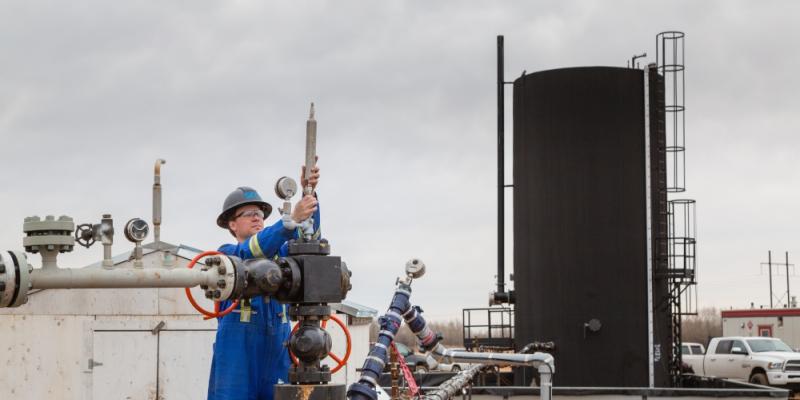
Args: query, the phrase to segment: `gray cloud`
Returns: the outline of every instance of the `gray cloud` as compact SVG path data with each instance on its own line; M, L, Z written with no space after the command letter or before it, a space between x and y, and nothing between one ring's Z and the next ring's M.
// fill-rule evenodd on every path
M279 175L295 175L302 160L304 122L309 101L317 101L323 181L320 188L325 233L355 272L352 299L383 310L394 280L408 257L419 256L429 264L429 275L415 284L415 299L434 317L458 316L461 307L484 305L495 275L495 35L506 34L506 76L511 79L526 71L581 65L623 65L632 54L647 51L653 61L656 32L674 28L687 32L687 196L698 200L701 305L744 306L751 302L768 303L766 277L761 278L758 265L769 248L799 254L796 205L800 175L794 161L798 104L795 71L800 70L800 56L794 50L800 31L795 22L800 13L796 2L446 2L229 2L114 4L102 2L9 2L0 9L0 141L0 197L6 229L0 231L5 248L20 248L21 220L29 214L70 214L82 221L97 220L102 212L112 212L120 223L133 216L149 217L152 164L157 157L165 157L165 239L213 249L229 237L212 224L224 195L237 185L250 184L267 193ZM98 248L63 256L64 264L83 265L100 257ZM512 126L507 126L509 181Z

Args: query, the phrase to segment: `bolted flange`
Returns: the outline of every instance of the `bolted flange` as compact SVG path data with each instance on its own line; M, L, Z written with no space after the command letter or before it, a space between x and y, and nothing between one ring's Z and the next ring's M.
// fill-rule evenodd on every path
M73 233L75 226L73 219L68 216L60 216L57 220L54 216L50 215L43 220L39 216L26 217L23 226L23 232L27 235L23 239L23 244L27 252L36 253L43 251L57 251L60 253L73 251L75 240Z

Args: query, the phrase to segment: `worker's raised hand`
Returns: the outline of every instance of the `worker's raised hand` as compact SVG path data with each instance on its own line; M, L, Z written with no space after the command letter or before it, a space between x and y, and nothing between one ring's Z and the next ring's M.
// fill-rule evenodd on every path
M312 187L312 191L314 191L319 181L320 175L320 171L319 167L315 165L311 170L311 175L308 177L305 176L305 169L306 171L305 165L301 167L301 176L300 180L301 184L301 188L304 188L310 185ZM318 162L319 157L316 155L316 159Z
M292 212L292 219L296 222L301 222L309 218L316 211L318 202L314 196L310 195L306 195L296 204Z

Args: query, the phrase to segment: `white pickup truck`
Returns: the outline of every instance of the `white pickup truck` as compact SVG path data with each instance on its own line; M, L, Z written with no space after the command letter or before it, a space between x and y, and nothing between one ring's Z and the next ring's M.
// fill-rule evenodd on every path
M686 342L682 342L681 351L682 360L685 365L684 370L694 374L702 374L703 370L703 362L706 351L704 346L700 343Z
M699 365L693 365L694 372L699 375L745 381L758 384L779 386L800 385L800 353L796 353L787 345L779 339L766 337L720 337L711 340L703 360L701 370Z

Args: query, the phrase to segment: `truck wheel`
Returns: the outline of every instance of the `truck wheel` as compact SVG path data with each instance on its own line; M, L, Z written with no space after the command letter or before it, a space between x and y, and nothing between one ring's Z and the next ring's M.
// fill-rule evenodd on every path
M420 363L415 366L415 372L422 373L426 373L428 372L428 368L427 367L425 364Z
M755 373L750 376L749 383L751 383L761 385L768 385L768 379L765 373L760 372L756 372L758 373Z
M461 367L458 365L453 365L452 369L452 373L453 372L457 373L461 371Z

